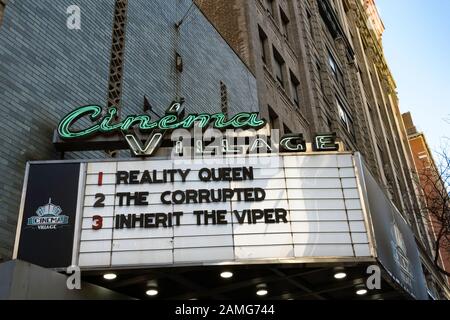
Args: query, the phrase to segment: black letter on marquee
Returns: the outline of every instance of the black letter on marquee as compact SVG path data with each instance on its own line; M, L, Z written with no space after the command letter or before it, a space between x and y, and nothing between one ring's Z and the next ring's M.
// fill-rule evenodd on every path
M152 183L152 181L150 173L148 170L145 170L142 175L140 183L143 184L147 184Z
M216 214L217 214L217 224L221 225L225 225L229 223L228 222L226 218L227 211L225 210L218 210Z
M189 174L191 170L192 169L186 169L185 171L181 170L178 170L178 172L180 175L182 179L182 182L186 182L186 179Z
M140 172L140 171L133 170L135 171L130 171L129 176L130 177L129 182L131 184L138 184L141 182L138 180L138 176Z
M175 218L175 224L173 225L177 226L180 226L180 217L183 216L183 212L174 212L173 215L174 220Z
M170 200L166 200L166 196L170 195L171 193L170 191L166 191L162 193L161 196L161 202L164 204L171 204L171 201Z
M255 201L260 202L260 201L264 201L266 197L266 193L264 189L260 188L256 188L254 189L255 195Z
M247 167L249 168L244 167L243 170L243 180L254 180L254 176L253 167Z
M277 223L279 223L281 220L283 223L287 223L288 222L287 217L287 211L284 209L275 209L275 218Z
M199 178L202 182L206 182L210 181L211 177L211 171L207 168L202 168L199 172L198 174Z
M201 225L202 224L201 221L201 217L204 213L204 211L194 211L193 213L197 218L197 225Z
M118 171L116 174L116 184L120 184L119 185L123 182L124 184L128 184L128 180L129 176L128 172L124 171Z

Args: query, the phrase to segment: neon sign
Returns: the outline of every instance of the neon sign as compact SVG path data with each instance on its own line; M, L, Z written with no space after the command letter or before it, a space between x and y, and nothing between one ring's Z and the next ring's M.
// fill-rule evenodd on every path
M258 112L242 112L235 115L228 120L224 113L207 114L207 113L185 115L184 99L180 101L174 101L166 111L164 116L152 121L150 114L128 115L121 121L116 120L118 112L117 107L112 107L104 111L102 107L95 105L89 105L77 108L64 117L60 122L57 129L58 136L66 143L72 141L77 141L90 138L96 135L108 135L121 134L135 156L147 157L152 155L163 143L165 134L178 129L209 128L217 129L224 131L229 129L258 130L267 125L266 120L258 118ZM217 154L240 153L249 152L242 146L233 146L226 135L218 140L219 145L211 144L205 147L202 141L194 141L196 152ZM284 152L307 152L307 145L302 133L298 134L287 134L279 139L279 151ZM319 134L314 137L313 151L337 151L339 146L336 142L336 135L332 133ZM250 152L259 152L263 149L273 152L273 148L259 135L249 148ZM183 142L179 140L175 142L175 153L182 154L184 149ZM92 122L79 129L75 129L82 119ZM138 131L147 136L145 141L139 136Z
M230 120L226 120L226 115L222 113L210 114L191 114L183 118L180 117L181 113L181 104L175 101L166 112L165 116L153 122L150 116L145 114L141 115L129 115L122 121L113 124L113 120L117 115L117 107L108 108L106 115L102 117L102 107L97 105L83 106L73 111L63 118L59 124L58 129L59 136L63 139L73 139L86 138L96 134L104 134L121 133L126 134L131 129L136 126L141 132L145 133L157 129L164 131L179 129L191 129L196 125L200 128L212 127L220 130L231 129L260 129L266 125L266 121L258 118L258 113L250 113L244 112L234 115ZM82 118L89 118L94 124L87 128L77 131L71 128Z

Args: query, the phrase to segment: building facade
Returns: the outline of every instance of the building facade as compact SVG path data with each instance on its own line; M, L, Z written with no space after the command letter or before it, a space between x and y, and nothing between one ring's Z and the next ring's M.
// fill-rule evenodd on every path
M445 215L448 210L449 203L448 192L445 188L444 178L439 171L439 168L435 162L433 155L428 145L425 134L418 131L413 121L411 113L402 114L406 129L415 165L414 172L418 186L422 196L422 201L424 201L425 215L427 219L427 226L432 236L434 251L437 247L436 242L439 238L439 258L437 261L441 268L449 273L450 267L449 244L444 237L439 235L443 228L442 225L445 224ZM435 250L434 256L437 256ZM447 276L447 281L450 280Z
M119 116L146 112L160 118L171 102L183 99L188 113L222 113L230 117L240 112L259 112L271 129L279 129L282 134L303 133L306 141L312 142L317 133L335 132L342 147L341 154L298 159L313 176L330 172L338 186L337 199L329 199L324 187L299 204L303 220L292 222L301 230L295 241L292 229L272 233L286 235L287 245L270 232L254 235L260 245L250 244L215 245L233 250L233 263L243 258L237 253L248 252L247 261L275 252L271 264L279 254L290 263L298 257L310 262L322 254L329 258L329 269L314 265L311 270L283 270L287 266L242 267L241 298L246 296L245 288L261 278L293 286L292 291L302 291L291 296L280 288L277 298L326 298L353 297L355 284L362 285L361 275L369 263L376 263L375 241L370 237L372 225L387 225L384 248L379 254L387 269L393 266L410 290L403 291L385 272L383 293L373 294L372 298L406 298L408 292L421 292L415 298L425 298L423 284L411 285L416 280L421 283L422 269L430 275L428 288L442 286L442 280L433 268L430 258L430 239L422 217L418 194L411 177L412 159L395 89L395 83L383 55L382 40L383 26L373 1L343 0L226 0L181 1L111 0L100 1L80 0L75 8L70 1L27 1L9 0L0 4L0 81L2 141L0 178L4 181L0 206L0 254L6 261L12 257L14 238L20 207L25 168L28 161L70 159L90 168L96 166L81 159L108 160L101 164L108 168L108 161L117 161L117 167L130 154L123 151L110 150L57 153L52 145L54 130L63 116L77 107L95 104L119 110ZM213 288L202 282L202 275L217 270L212 266L193 270L177 269L184 275L173 275L173 269L152 271L151 276L160 275L164 284L175 289L166 297L189 298L189 293L175 291L177 285L205 297L212 291L214 299L232 295L235 289L209 278ZM80 252L78 257L91 256L82 263L89 268L88 281L105 286L99 279L100 267L114 269L127 261L113 262L114 248ZM357 277L334 289L324 279L344 266ZM145 275L138 272L110 288L123 288L122 294L141 286ZM181 263L200 256L209 261L207 251L181 257ZM176 255L175 238L173 234L168 244L173 263ZM416 252L417 243L419 255L410 258L414 265L404 262L406 251ZM321 209L336 217L324 222L317 214ZM374 215L381 202L385 210L371 222L369 211ZM338 233L335 238L319 234L326 225L324 233ZM342 257L331 257L335 248L340 248ZM264 239L275 239L273 243L264 248ZM73 26L78 14L81 18L79 28ZM371 188L373 194L360 196ZM302 206L308 202L310 214ZM81 237L86 242L100 240ZM277 169L286 171L286 166L280 165ZM86 171L86 176L100 174ZM91 201L92 194L82 194ZM308 181L316 186L322 182Z
M411 213L408 218L422 239L427 243L422 223L414 213L417 209L410 177L408 152L405 147L406 137L399 112L394 81L384 58L381 41L382 23L373 2L367 1L249 1L235 0L226 2L216 1L200 1L200 6L206 14L256 74L261 110L262 114L271 119L272 127L289 132L295 131L306 132L311 136L316 132L336 131L348 150L358 150L363 154L373 173L385 187L398 207Z
M395 82L383 54L382 37L384 26L376 8L375 2L371 0L317 0L305 1L259 0L251 1L235 0L231 1L198 1L202 10L255 73L257 80L261 112L271 119L272 127L290 131L306 131L311 135L315 132L336 131L347 149L361 152L372 173L384 188L414 230L421 248L427 269L433 270L429 257L431 252L430 237L423 219L417 191L411 176L411 169L414 164L410 151L407 136L400 112Z

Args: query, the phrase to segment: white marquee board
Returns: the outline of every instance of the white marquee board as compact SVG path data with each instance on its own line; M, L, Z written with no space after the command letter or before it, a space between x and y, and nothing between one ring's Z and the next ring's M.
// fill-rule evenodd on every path
M87 163L81 206L80 232L77 256L79 266L87 268L98 267L104 268L115 267L229 263L234 263L270 260L289 261L309 257L372 257L354 161L352 154L331 154L298 154L257 157L232 157L223 159L183 160L148 160ZM215 203L163 204L160 197L164 191L211 189L260 188L265 191L265 200L257 202L238 201L236 196L230 201ZM117 215L183 212L176 226L151 228L116 228ZM184 170L191 169L183 183L181 176L174 174L174 182L133 184L117 183L117 172L141 171L136 179L141 179L145 169L160 174L165 170ZM204 168L211 169L227 168L252 168L253 178L242 181L205 182L200 180L198 171ZM239 223L234 212L252 209L271 209L280 208L286 211L286 220L278 223L266 223L260 220L257 224ZM196 210L226 210L226 224L197 224ZM118 193L148 192L147 205L120 205ZM102 216L104 225L98 231L92 228L94 216ZM104 194L104 207L94 207L99 193Z

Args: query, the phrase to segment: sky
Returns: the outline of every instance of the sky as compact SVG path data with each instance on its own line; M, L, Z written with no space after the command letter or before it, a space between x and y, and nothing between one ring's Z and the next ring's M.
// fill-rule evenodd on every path
M386 30L383 37L383 45L387 61L396 82L399 95L401 113L411 111L417 129L425 133L428 143L433 152L440 151L445 144L443 137L450 137L450 0L376 0L377 7L384 23Z

